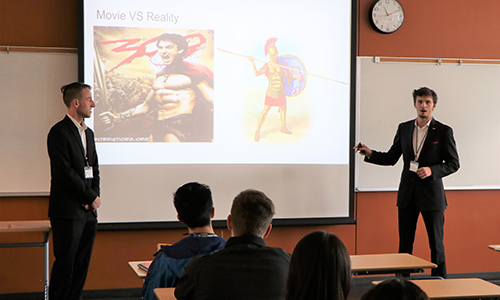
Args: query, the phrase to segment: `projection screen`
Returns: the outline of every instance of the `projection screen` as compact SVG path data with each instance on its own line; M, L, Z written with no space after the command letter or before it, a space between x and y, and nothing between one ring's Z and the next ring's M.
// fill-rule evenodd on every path
M353 183L350 162L352 153L350 144L353 103L353 10L351 1L339 0L296 1L239 1L229 0L207 1L123 1L81 0L80 5L81 25L79 60L80 80L90 84L96 105L91 118L85 122L94 130L100 165L102 206L99 210L100 223L127 223L176 222L176 213L172 203L172 193L185 182L196 181L208 184L212 189L217 220L226 219L233 198L241 191L250 188L263 190L276 204L276 219L299 223L344 223L353 221Z

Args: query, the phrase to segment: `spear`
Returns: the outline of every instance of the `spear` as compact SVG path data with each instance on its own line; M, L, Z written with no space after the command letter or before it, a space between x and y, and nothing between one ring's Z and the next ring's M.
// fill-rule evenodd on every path
M307 75L316 77L330 81L346 85L348 85L347 83L339 81L329 78L319 75L300 70L290 67L284 66L280 64L277 64L263 60L257 59L254 58L254 61L262 62L264 63L268 63L275 66L281 67L285 69L292 70L290 71L302 73ZM233 55L241 57L248 58L248 56L236 53L226 50L218 48L216 49L219 50L219 51Z

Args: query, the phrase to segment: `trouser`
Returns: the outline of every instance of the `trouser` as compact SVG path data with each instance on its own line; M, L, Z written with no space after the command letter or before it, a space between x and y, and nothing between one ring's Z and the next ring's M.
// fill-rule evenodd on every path
M398 208L399 230L399 253L407 253L412 254L418 217L421 213L425 224L429 242L429 246L431 251L431 261L437 265L437 268L432 270L432 275L447 278L445 254L443 239L444 233L444 210L428 211L421 211L417 209L413 201L408 207L402 208Z
M51 273L49 288L49 299L54 300L76 300L81 299L81 293L83 289L87 275L92 250L95 238L97 226L97 220L93 212L88 211L85 218L81 219L73 219L51 218L51 223L53 235L53 246L55 258Z

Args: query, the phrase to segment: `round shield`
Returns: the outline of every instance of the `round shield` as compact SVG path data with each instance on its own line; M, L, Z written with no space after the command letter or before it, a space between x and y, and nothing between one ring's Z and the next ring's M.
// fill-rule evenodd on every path
M290 54L286 54L279 57L278 60L286 69L290 74L292 76L285 78L285 92L286 96L293 97L299 95L304 89L306 85L307 81L307 75L305 66L299 58Z

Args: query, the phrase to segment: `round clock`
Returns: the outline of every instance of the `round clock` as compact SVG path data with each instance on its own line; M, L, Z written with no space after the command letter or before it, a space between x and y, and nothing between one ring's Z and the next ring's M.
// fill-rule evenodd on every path
M373 27L378 31L385 34L392 33L396 31L402 26L404 19L405 14L402 5L396 0L377 0L373 5L370 11L370 20Z

